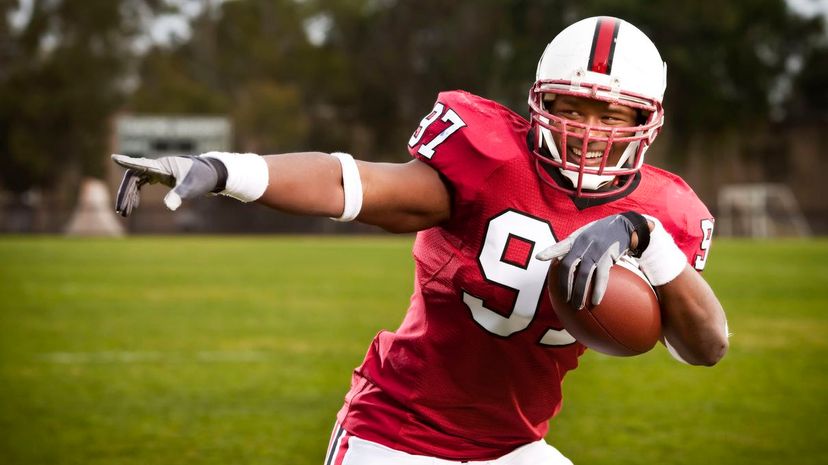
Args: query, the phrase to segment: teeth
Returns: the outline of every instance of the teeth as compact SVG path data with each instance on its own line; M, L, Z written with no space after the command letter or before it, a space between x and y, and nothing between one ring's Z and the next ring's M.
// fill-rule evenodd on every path
M586 157L588 159L592 159L599 158L603 156L603 151L588 151ZM582 153L582 149L574 147L569 147L576 156L581 157Z

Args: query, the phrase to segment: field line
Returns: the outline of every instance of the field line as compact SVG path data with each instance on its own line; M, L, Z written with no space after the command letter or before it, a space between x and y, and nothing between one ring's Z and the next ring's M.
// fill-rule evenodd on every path
M259 351L207 351L185 352L141 351L91 351L89 352L56 352L44 353L37 356L37 360L48 363L67 365L102 364L158 363L252 363L268 361L274 359L273 354Z

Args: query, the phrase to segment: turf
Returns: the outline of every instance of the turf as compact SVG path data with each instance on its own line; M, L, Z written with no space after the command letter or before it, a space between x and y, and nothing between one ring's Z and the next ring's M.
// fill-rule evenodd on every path
M357 238L269 237L246 238L164 237L119 239L1 238L0 247L0 463L17 464L320 464L334 417L356 366L377 330L397 327L407 304L412 282L411 237ZM553 422L548 439L578 464L828 464L828 426L828 241L737 242L721 240L715 242L706 275L727 309L733 336L729 355L714 368L685 367L672 360L661 347L641 357L620 359L587 352L580 368L566 378L564 411Z

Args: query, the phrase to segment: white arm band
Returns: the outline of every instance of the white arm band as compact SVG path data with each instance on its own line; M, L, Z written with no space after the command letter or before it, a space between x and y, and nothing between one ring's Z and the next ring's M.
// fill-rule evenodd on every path
M330 218L336 221L347 222L354 220L359 214L361 210L363 201L363 193L361 180L358 168L354 159L350 154L339 152L335 152L330 154L337 158L341 164L342 176L342 182L344 193L344 203L343 212L341 216L337 218Z
M249 202L257 200L263 195L269 184L269 168L263 157L250 153L207 152L200 156L217 159L226 167L228 176L226 181L225 188L220 194L232 197L243 202Z
M638 261L641 271L646 275L652 286L660 286L666 284L676 278L684 269L687 263L687 258L675 243L672 237L664 228L658 219L648 215L643 215L656 226L650 233L650 242Z

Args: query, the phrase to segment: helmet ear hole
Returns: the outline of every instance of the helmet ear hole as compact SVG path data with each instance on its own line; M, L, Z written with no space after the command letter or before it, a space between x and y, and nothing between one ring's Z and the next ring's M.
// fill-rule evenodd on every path
M646 124L650 117L651 113L638 109L637 111L636 109L636 124L640 126L646 125Z

